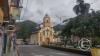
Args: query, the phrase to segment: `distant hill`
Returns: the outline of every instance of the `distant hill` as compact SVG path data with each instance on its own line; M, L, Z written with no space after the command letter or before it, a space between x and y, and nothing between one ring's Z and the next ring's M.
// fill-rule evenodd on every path
M20 29L22 25L25 25L29 27L35 28L38 24L32 21L28 20L21 22L17 22L16 25L17 29Z
M17 34L18 38L29 38L32 32L33 32L38 29L36 29L36 28L38 24L29 20L25 21L16 23L17 30Z

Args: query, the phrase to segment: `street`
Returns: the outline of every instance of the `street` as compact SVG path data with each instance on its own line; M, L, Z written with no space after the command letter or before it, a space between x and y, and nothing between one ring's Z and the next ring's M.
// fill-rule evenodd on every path
M60 51L51 49L38 46L34 45L21 45L20 44L19 49L20 56L86 56L84 55L77 54L66 52Z

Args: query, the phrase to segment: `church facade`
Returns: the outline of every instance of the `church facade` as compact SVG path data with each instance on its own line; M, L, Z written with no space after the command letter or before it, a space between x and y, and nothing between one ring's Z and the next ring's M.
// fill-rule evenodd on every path
M32 33L31 37L30 38L30 42L29 40L30 44L34 44L37 45L37 44L41 46L42 45L48 45L52 43L55 43L56 41L56 37L55 36L56 34L51 23L51 21L50 17L46 14L43 18L43 20L42 24L38 27L39 29Z
M50 17L46 14L43 19L43 22L41 27L39 28L41 28L38 33L38 44L41 45L47 45L54 42L54 35L55 33L52 26L50 21Z

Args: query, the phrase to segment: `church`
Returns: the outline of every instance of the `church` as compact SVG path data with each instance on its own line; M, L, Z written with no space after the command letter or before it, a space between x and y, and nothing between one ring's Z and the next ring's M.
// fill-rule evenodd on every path
M42 23L39 27L39 30L35 31L37 32L32 33L31 37L30 41L31 39L31 43L41 45L39 46L43 45L47 45L54 42L54 40L55 36L54 38L55 33L53 27L51 23L51 21L50 17L46 14L43 18L43 22Z

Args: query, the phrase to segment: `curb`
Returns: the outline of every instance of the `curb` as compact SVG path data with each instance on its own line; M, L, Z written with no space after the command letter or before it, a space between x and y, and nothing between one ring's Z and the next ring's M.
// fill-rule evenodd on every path
M43 46L41 47L49 48L62 51L74 53L83 55L90 56L91 56L91 52L87 51L78 50L66 48L57 47L51 46Z

